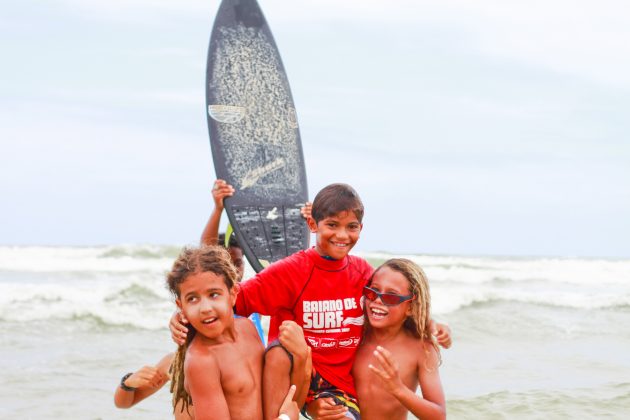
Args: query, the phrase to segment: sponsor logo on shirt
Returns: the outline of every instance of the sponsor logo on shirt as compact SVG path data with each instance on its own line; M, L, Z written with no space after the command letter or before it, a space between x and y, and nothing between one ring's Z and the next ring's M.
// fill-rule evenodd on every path
M342 348L355 347L357 346L359 342L359 338L357 337L350 337L350 338L339 340L338 347Z
M322 338L321 341L321 348L333 348L337 347L337 340L333 339Z
M358 317L349 317L343 320L343 324L344 326L349 325L356 325L360 326L364 324L364 317L362 316Z
M363 326L363 316L357 317L350 317L344 318L344 311L356 310L359 307L355 298L351 298L324 300L308 301L306 300L302 302L303 316L303 328L306 330L326 332L346 332L350 329L344 328L350 325Z
M305 336L310 346L315 349L323 349L346 348L353 348L357 347L360 341L360 337L351 337L344 339L322 338L318 338L310 336Z
M320 340L309 336L310 337L306 337L308 341L311 346L311 347L315 348L319 348Z

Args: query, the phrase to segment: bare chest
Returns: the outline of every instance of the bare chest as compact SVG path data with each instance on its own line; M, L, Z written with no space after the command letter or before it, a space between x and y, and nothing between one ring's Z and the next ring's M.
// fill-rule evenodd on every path
M382 382L378 376L369 369L370 364L378 368L383 368L374 354L376 345L362 344L358 350L353 369L353 374L363 418L368 419L386 418L393 419L400 418L405 420L407 411L393 396L386 391ZM400 378L404 385L415 392L418 386L417 371L418 367L417 355L413 349L408 346L393 345L386 348L391 352Z
M227 400L249 395L260 390L260 384L262 373L262 349L258 347L253 347L232 345L230 346L223 346L215 351L218 360L221 360L220 370L221 376L221 383Z

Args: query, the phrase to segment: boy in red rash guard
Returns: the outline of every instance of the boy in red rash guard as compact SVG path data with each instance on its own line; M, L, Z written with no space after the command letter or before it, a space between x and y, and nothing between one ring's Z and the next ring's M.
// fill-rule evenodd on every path
M306 400L310 401L323 393L345 405L359 418L355 387L351 374L352 365L363 327L363 310L360 305L363 287L374 270L363 258L347 255L358 240L362 228L363 204L353 188L345 184L332 184L320 191L313 202L312 215L308 220L309 227L316 235L316 244L314 248L294 254L268 267L249 281L242 283L235 307L237 313L245 315L254 312L272 315L269 332L269 347L266 354L263 378L263 395L265 413L267 418L276 413L284 395L279 391L286 385L303 383L304 370L293 365L303 366L304 362L295 360L291 357L292 343L283 342L283 328L290 328L285 321L293 321L303 329L305 338L312 351L311 383Z

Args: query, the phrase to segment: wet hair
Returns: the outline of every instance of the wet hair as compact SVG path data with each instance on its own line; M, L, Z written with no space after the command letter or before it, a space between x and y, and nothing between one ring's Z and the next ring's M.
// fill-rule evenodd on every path
M326 218L340 213L346 211L352 211L361 223L364 213L364 206L358 194L350 185L341 183L335 183L324 187L316 196L312 205L311 216L317 223Z
M236 238L236 236L234 232L232 232L229 238L229 241L226 247L225 234L226 233L223 233L219 234L218 239L218 245L223 247L230 248L237 248L242 249L241 245L239 243Z
M441 360L440 351L435 338L431 335L431 301L429 284L426 275L420 266L408 259L398 258L394 258L386 261L375 270L368 282L368 286L371 286L374 277L379 270L386 267L401 274L406 278L409 288L409 292L416 297L410 301L412 313L403 321L403 328L409 332L412 336L422 340L423 344L429 341L434 348L438 357L438 365L441 364ZM366 323L366 333L371 327L367 321Z
M229 254L225 248L220 246L202 246L196 247L184 248L176 260L167 276L166 283L168 288L175 298L180 298L180 287L190 275L207 272L211 272L222 277L227 288L231 290L238 281L238 273L232 262ZM185 409L189 413L189 407L192 403L192 399L184 387L184 366L186 351L196 332L190 324L185 344L179 346L170 368L171 380L170 390L173 395L173 408L177 407L179 401L183 401L181 412Z

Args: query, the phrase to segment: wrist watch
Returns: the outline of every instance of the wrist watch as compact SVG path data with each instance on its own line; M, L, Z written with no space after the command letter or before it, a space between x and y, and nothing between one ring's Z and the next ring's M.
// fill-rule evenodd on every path
M128 386L125 384L125 380L129 378L133 373L131 372L126 374L122 377L120 384L120 387L125 391L132 392L136 390L138 388Z

